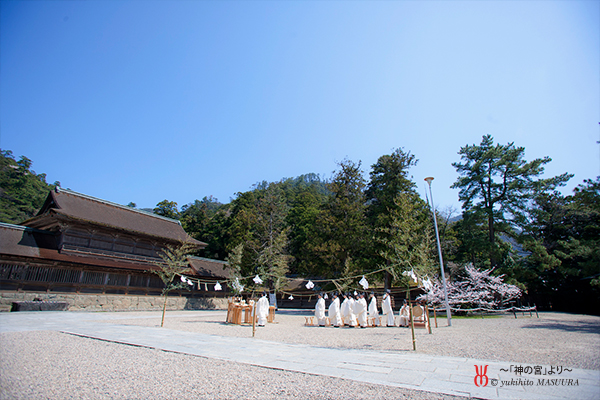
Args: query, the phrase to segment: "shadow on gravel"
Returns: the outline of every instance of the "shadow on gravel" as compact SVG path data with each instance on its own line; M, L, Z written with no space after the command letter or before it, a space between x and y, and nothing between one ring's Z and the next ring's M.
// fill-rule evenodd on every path
M196 324L200 323L205 324L216 324L225 325L228 323L224 321L217 321L211 320L213 321L199 320L190 320L188 321L182 321L179 323L186 324Z
M521 328L530 329L541 329L560 330L568 332L574 332L596 334L600 334L600 324L597 323L584 321L580 322L558 322L552 322L540 324L525 325Z
M300 315L304 316L309 315L314 315L314 309L284 309L281 308L277 309L276 314L289 315Z

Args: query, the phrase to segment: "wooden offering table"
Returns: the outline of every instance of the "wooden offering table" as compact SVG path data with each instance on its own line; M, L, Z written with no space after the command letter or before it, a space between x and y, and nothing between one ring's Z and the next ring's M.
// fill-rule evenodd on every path
M252 317L254 305L253 304L251 305L242 305L242 309L244 310L244 323L251 324L252 324Z
M243 302L234 302L229 303L228 307L228 311L226 319L226 322L241 325L242 323L251 324L252 320L253 307L254 305L252 300L250 304ZM243 319L241 318L243 313Z

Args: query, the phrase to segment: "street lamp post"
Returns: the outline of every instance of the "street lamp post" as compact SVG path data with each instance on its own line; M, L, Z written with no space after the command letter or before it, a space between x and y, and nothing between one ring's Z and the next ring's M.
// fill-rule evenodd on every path
M437 220L436 216L435 207L433 201L431 186L431 182L433 181L434 177L428 177L423 179L428 183L429 187L433 217L437 243L439 257L441 272L443 284L444 295L448 325L451 326L451 313L448 300L447 286L446 281L443 261L440 242L437 224Z

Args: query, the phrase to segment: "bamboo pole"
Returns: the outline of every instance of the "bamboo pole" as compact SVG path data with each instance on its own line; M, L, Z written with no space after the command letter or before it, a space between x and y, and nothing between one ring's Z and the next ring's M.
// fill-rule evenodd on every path
M166 306L167 302L168 292L166 292L165 295L165 300L164 300L162 316L161 323L161 327L163 327L164 323L165 314L166 310Z
M253 308L252 319L253 317L252 324L252 328L253 326L252 332L252 336L255 337L255 331L256 325L255 327L256 321L256 301L254 301Z
M429 311L428 306L429 305L425 304L425 311L426 321L428 328L429 334L432 334L431 326L429 316Z
M414 326L414 321L412 308L412 304L409 300L409 309L411 325L411 329L413 346L413 350L416 351L416 344Z

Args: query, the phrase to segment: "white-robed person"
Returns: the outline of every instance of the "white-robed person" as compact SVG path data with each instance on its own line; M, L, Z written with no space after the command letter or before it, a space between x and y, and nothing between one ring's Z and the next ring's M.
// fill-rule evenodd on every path
M328 316L330 320L331 325L335 327L339 327L343 324L340 307L340 301L338 295L334 292L332 295L332 301L328 309Z
M395 319L392 307L391 300L391 293L390 289L387 289L383 297L382 308L383 314L387 316L386 324L389 328L395 326Z
M267 293L264 291L262 297L258 301L256 307L256 314L258 319L257 324L259 326L265 326L267 319L269 311L269 301L267 297Z
M326 313L325 315L326 306L325 301L321 293L317 293L317 302L315 308L315 317L319 326L325 326L326 324Z
M354 306L354 313L356 314L358 325L362 328L368 327L367 314L367 304L363 293L359 293L355 301Z
M343 294L343 300L340 307L341 316L343 321L342 320L342 325L349 325L350 317L349 308L350 306L348 298L348 294Z
M356 327L358 324L355 311L355 304L356 300L354 299L353 295L349 293L348 296L348 321L345 323L351 327Z
M378 326L380 325L380 321L379 314L377 306L377 300L375 295L372 291L370 295L370 300L368 308L368 317L372 319L373 323L374 326Z
M404 327L405 327L409 326L410 318L410 312L409 307L405 299L402 306L399 311L399 326Z

